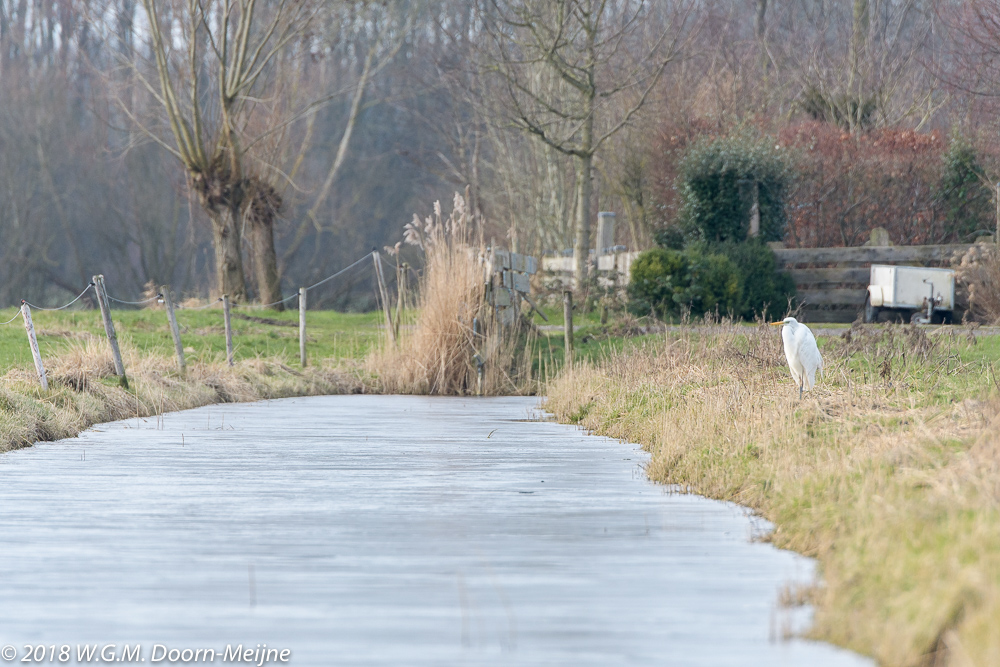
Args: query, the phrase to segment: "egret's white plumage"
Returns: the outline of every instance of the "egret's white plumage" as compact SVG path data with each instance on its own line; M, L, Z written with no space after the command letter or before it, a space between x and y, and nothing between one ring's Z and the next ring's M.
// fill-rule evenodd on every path
M799 388L801 396L803 390L811 389L815 384L816 373L822 369L822 359L814 336L809 328L791 316L780 322L773 323L773 326L782 326L781 332L785 354L793 380Z

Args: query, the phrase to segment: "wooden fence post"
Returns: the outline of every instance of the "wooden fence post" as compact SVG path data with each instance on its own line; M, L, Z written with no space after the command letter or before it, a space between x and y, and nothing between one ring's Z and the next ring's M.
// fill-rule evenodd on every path
M573 322L573 304L572 291L566 289L563 294L564 298L564 332L565 362L567 366L572 363L574 339Z
M474 350L474 358L477 368L477 388L476 395L481 397L483 388L485 360L479 349L483 338L480 321L478 317L473 317L473 339L475 343Z
M21 312L28 338L30 347L40 384L43 390L48 390L48 385L46 373L40 353L34 328L30 312L30 308L26 302L22 301Z
M389 337L391 342L395 344L396 338L392 320L390 307L388 301L388 293L385 284L381 264L380 257L377 251L373 250L372 255L380 294Z
M306 335L306 320L307 298L307 289L304 287L299 287L299 329L300 359L301 365L304 369L307 364Z
M406 263L399 264L397 254L397 299L394 326L394 334L398 339L401 322L403 312L405 308L406 274L408 268Z
M116 334L110 312L110 307L104 283L104 275L95 275L92 280L95 286L95 290L101 312L104 328L109 341L116 372L120 379L121 386L126 389L130 388L128 382Z
M170 328L174 343L178 362L179 370L183 377L186 373L186 364L183 347L173 305L170 294L169 286L164 284L161 288L161 292L164 302Z
M231 321L230 312L230 303L227 295L223 295L222 299L223 301L224 320L227 357L227 362L230 367L234 365Z

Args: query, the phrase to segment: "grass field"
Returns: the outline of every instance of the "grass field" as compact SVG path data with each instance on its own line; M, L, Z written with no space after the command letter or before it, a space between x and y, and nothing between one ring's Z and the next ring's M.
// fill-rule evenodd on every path
M778 332L768 327L725 326L672 332L632 344L595 362L583 362L566 371L549 386L547 406L563 421L578 423L596 432L643 444L653 455L647 471L651 479L755 508L776 524L773 543L819 559L823 584L814 590L786 592L788 602L812 601L818 606L814 635L876 657L882 665L1000 665L1000 387L996 366L1000 356L1000 336L979 337L959 327L924 329L896 326L856 327L843 336L819 338L826 366L819 386L800 400L788 375Z
M340 313L332 311L309 311L307 317L308 349L309 358L315 361L363 358L379 338L380 313ZM260 358L280 358L291 364L298 365L298 311L236 310L232 321L234 336L234 358L238 360ZM51 311L33 310L32 315L43 359L58 356L74 345L93 337L104 337L99 310ZM222 311L220 307L201 310L180 309L176 311L186 355L193 362L211 362L225 359L225 337ZM165 311L159 308L138 310L112 310L118 339L140 352L173 356L174 349ZM0 327L0 371L16 366L29 366L32 362L22 321L19 317L6 326ZM238 319L237 314L286 322L291 326L277 326ZM10 320L17 309L0 310L0 322Z
M596 361L620 351L627 345L632 345L644 341L647 337L627 329L620 320L611 319L608 324L601 325L599 311L592 310L586 313L578 312L574 313L574 350L577 360ZM532 313L532 322L538 329L539 335L535 342L535 358L534 367L539 377L547 379L555 376L565 363L564 316L562 308L541 308L549 320L546 321L536 313Z

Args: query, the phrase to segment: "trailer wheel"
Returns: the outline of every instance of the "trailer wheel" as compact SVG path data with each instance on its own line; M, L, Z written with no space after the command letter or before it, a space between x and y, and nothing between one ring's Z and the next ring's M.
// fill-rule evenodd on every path
M880 311L880 308L876 307L871 304L871 299L870 294L866 294L863 315L863 319L864 323L872 323L877 322Z

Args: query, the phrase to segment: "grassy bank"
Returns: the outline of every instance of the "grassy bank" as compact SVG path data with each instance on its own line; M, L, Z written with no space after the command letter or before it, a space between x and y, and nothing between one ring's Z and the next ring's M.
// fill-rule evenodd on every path
M92 424L132 417L142 417L214 403L362 391L369 384L358 363L379 339L378 315L318 311L309 313L309 366L299 367L297 313L248 311L254 317L293 324L289 326L234 319L235 367L226 365L223 318L220 310L178 311L189 372L182 377L178 371L165 314L162 310L116 311L114 316L131 388L120 388L97 311L34 311L33 317L51 388L42 392L35 375L24 329L19 318L0 331L0 451L29 446L35 442L71 437Z
M753 507L776 524L773 543L819 559L823 584L812 591L790 591L789 599L809 599L818 606L814 636L875 656L884 665L1000 665L1000 442L995 362L1000 352L1000 337L974 338L961 330L931 332L901 327L856 328L842 337L819 339L827 368L818 387L800 401L789 377L777 332L773 329L721 326L713 331L671 333L612 354L603 361L578 365L550 384L548 406L561 420L578 423L596 432L643 444L653 454L647 471L652 479Z

